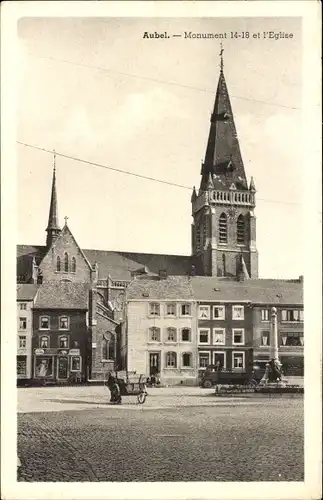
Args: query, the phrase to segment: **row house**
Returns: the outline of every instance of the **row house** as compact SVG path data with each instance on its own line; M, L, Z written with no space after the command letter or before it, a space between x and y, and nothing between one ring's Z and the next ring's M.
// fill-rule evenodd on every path
M253 309L254 326L254 356L255 362L261 362L268 361L270 354L270 347L271 341L270 334L271 308L276 306L277 312L278 342L279 356L285 375L298 375L303 376L304 372L304 317L303 294L302 277L298 280L261 280L269 283L266 290L261 296L255 297Z
M164 384L180 384L195 383L197 376L196 307L189 277L173 276L166 278L153 277L142 279L137 278L131 282L127 289L126 298L126 327L122 336L121 349L128 371L135 371L148 377L158 375Z
M32 378L32 346L33 324L33 306L37 293L38 287L32 284L21 284L17 286L17 355L16 359L17 375L17 381L19 382L24 380L28 380Z
M239 293L241 289L241 283L230 282L209 277L192 277L192 284L194 297L197 302L198 362L199 375L210 365L214 365L219 362L223 370L244 372L252 366L253 358L252 349L253 345L252 310L252 304L247 294Z
M33 379L54 382L79 381L86 380L88 376L89 360L89 330L88 326L89 310L89 288L85 283L52 282L43 284L39 287L33 310L33 334L32 343L33 365Z

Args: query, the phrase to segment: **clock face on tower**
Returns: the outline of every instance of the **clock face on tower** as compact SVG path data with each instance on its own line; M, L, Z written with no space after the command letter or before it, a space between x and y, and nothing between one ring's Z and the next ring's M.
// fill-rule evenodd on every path
M235 219L236 217L237 212L235 208L234 207L230 207L228 211L228 215L230 219Z

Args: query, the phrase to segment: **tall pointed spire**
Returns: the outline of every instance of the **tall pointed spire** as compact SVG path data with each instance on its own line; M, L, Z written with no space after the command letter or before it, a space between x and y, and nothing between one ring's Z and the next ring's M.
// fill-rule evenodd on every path
M50 247L53 242L56 238L60 231L59 223L58 218L57 192L56 185L56 154L54 149L53 154L53 171L52 186L50 206L49 213L48 223L46 231L47 233L47 239L46 241L47 247Z
M201 172L202 175L201 186L204 190L207 185L209 173L216 174L218 185L215 185L215 189L227 189L234 181L238 189L248 189L247 181L235 125L229 95L223 71L223 48L221 45L220 56L220 73L211 120L209 135L205 157Z

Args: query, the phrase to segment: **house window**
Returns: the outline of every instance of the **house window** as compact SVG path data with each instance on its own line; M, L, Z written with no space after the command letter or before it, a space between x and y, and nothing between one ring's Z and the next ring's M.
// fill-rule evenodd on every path
M38 327L42 330L49 330L50 326L49 316L41 316L40 319L40 327Z
M261 341L260 345L263 346L269 346L270 343L269 339L269 335L270 337L269 331L262 331L261 334Z
M43 349L49 348L49 337L47 336L41 336L39 339L39 347Z
M79 356L72 356L71 359L71 372L80 372L81 370L81 357Z
M60 336L59 339L59 348L67 349L68 347L68 337L66 336Z
M261 312L261 321L269 321L269 310L267 309L262 309Z
M190 316L191 311L190 306L190 304L182 304L181 307L181 316Z
M155 327L151 327L149 330L149 341L152 342L160 342L160 328Z
M233 352L232 355L232 365L233 369L238 370L243 370L245 367L245 353L243 352Z
M213 309L213 319L220 320L224 320L225 318L225 306L214 306Z
M233 305L235 306L232 306L232 319L235 320L244 320L244 306L237 305Z
M176 316L176 304L167 304L166 307L166 315L169 316Z
M181 334L181 338L182 342L190 342L191 340L191 330L188 328L183 328Z
M303 321L303 310L296 309L296 310L289 309L287 310L282 310L282 321L287 322L296 322Z
M60 272L61 270L61 260L59 256L57 256L56 267L57 272Z
M26 348L26 336L19 336L19 348Z
M244 218L242 214L240 214L237 220L237 243L240 244L244 244L245 236L245 223Z
M200 305L199 308L198 312L199 314L199 319L210 319L210 306L208 306Z
M63 316L59 317L59 329L62 330L68 330L69 328L69 318L66 316Z
M71 272L75 273L76 271L76 261L75 257L72 257L71 270Z
M225 345L225 329L213 329L213 344L218 345Z
M200 352L199 355L199 368L201 369L205 369L210 363L210 354L208 353L204 353Z
M177 354L174 352L167 352L166 355L166 368L176 368L177 364Z
M17 356L17 375L23 376L27 374L27 357L25 356Z
M192 353L183 353L182 356L182 367L187 368L191 368L192 366Z
M64 255L64 272L68 272L69 270L69 260L67 252L65 252Z
M286 333L281 335L281 345L284 346L295 347L299 347L304 345L304 340L303 333L300 333L292 332L290 333Z
M226 367L226 353L224 352L218 351L214 351L213 354L213 365L215 366L219 363L222 369L225 369Z
M199 344L210 344L210 330L208 329L199 329Z
M25 303L20 303L20 310L26 310L27 306L27 304Z
M225 213L223 213L220 215L219 222L219 242L222 243L227 243L227 217Z
M232 333L233 335L233 344L236 345L244 345L245 341L244 336L244 329L233 329Z
M152 316L160 316L160 304L156 303L152 303L150 304L149 305L149 314Z
M27 328L27 318L23 317L20 317L19 320L19 330L26 330Z
M172 327L168 327L170 328L167 328L166 335L167 342L176 342L176 329Z

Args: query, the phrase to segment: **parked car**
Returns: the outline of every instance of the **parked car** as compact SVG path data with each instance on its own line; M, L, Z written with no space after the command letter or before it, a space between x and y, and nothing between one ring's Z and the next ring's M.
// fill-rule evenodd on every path
M240 371L218 370L218 367L215 365L210 365L206 367L206 369L202 375L200 381L200 386L206 388L212 388L215 384L230 385L243 385L249 383L252 379L254 383L259 383L265 371L265 362L263 367L261 363L258 363L253 365L252 369L249 371Z

